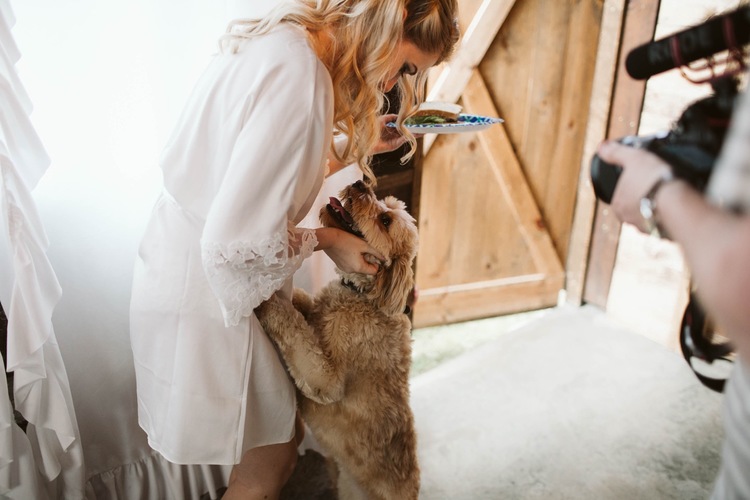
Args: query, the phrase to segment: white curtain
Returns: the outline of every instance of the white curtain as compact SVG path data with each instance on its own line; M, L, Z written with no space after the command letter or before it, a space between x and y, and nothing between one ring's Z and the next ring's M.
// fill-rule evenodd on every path
M4 373L0 393L0 493L5 498L80 498L83 494L84 472L82 447L68 380L51 317L61 297L61 288L47 255L49 244L31 193L49 166L49 158L30 120L31 101L16 71L16 65L21 55L12 33L15 17L8 0L0 0L0 297L8 320L6 369L14 374L13 392L15 407L28 423L25 434L16 423Z
M183 499L216 496L228 478L228 467L170 465L151 451L136 419L135 388L128 330L128 309L132 269L139 238L162 182L157 162L171 128L196 79L217 47L217 39L231 18L260 15L279 0L133 0L126 2L110 0L0 0L0 128L2 177L0 215L0 300L9 318L8 369L15 374L15 403L30 423L26 434L15 424L8 394L0 388L0 496L12 498Z

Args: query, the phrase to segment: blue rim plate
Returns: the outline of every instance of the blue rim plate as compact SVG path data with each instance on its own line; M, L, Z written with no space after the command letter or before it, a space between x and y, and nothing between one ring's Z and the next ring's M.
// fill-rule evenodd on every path
M436 133L440 134L470 132L474 132L484 130L495 124L504 123L504 119L470 114L460 114L457 123L407 125L405 128L414 134ZM395 122L391 122L386 125L394 128L396 126Z

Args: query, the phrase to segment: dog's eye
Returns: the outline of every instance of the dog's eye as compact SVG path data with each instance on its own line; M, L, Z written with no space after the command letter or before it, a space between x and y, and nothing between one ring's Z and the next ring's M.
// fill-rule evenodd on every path
M392 221L392 219L390 215L386 213L380 215L380 221L383 226L387 228L389 227Z

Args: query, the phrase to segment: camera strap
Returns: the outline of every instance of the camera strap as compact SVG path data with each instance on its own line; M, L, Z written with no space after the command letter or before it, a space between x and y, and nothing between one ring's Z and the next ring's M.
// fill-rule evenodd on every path
M680 345L683 356L691 369L702 384L713 391L721 393L732 371L734 352L733 347L728 343L713 343L711 339L706 337L706 332L710 326L704 310L695 296L691 294L683 316L680 334ZM709 332L712 338L715 332Z

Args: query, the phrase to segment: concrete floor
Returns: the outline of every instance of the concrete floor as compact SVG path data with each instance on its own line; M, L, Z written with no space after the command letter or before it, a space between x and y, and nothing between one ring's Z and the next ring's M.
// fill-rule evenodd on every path
M412 378L412 404L418 429L423 499L707 499L718 467L721 438L720 395L703 388L678 354L619 325L596 308L561 307L543 312L528 322ZM454 325L453 336L471 336L473 324Z

